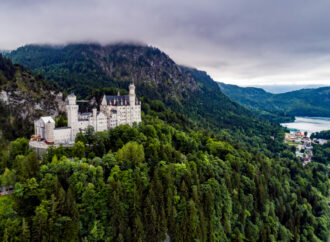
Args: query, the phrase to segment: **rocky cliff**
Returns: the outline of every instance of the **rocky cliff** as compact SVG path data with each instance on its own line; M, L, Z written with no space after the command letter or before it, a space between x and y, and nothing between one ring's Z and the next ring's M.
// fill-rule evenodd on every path
M32 121L42 115L51 115L55 116L59 114L59 112L64 111L63 95L56 86L44 80L44 78L40 75L34 75L20 65L14 65L10 60L5 58L0 55L0 108L1 112L0 123L0 138L10 139L24 135L27 136L32 132L33 128Z

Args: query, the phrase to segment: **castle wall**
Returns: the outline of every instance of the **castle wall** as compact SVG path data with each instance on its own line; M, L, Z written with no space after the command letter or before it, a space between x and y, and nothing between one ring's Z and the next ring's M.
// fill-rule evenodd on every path
M39 135L43 140L45 137L45 129L46 128L42 127L41 121L40 119L34 122L35 130L35 135Z
M137 105L129 106L131 105L121 106L114 106L110 105L105 107L103 106L101 110L106 113L107 117L108 115L108 120L109 124L108 125L110 128L115 127L119 125L126 124L132 125L135 121L137 123L141 122L141 105Z
M54 131L54 143L70 143L68 142L73 141L75 140L71 140L71 129L70 127L66 127L64 128L55 128Z
M95 130L98 131L104 131L108 129L108 121L106 115L104 113L100 112L97 116L96 125L97 126Z
M89 120L78 120L78 125L77 129L79 133L80 130L82 130L86 129L89 125L91 125Z

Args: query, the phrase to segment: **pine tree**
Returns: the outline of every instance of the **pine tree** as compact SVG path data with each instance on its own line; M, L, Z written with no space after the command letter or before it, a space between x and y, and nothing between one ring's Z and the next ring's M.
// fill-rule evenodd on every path
M144 231L143 224L139 215L137 215L134 220L134 241L141 242L145 241L145 236Z
M75 200L71 186L70 185L66 193L65 202L65 214L71 219L65 224L64 238L66 238L69 240L76 240L78 237L78 229L79 231L78 222L79 222L78 218L79 214L77 205L76 204Z
M5 242L9 242L9 237L7 228L5 228L3 235L2 241Z
M30 241L30 230L28 224L28 223L24 217L22 220L22 228L21 241L28 242Z

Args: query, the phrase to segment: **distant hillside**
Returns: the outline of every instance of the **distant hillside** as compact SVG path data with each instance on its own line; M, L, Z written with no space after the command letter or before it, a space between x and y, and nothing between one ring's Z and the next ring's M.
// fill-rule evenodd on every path
M0 50L0 54L1 54L5 55L10 53L10 51L8 50Z
M8 59L4 58L0 53L0 137L0 141L3 139L10 140L22 136L27 136L31 134L33 129L32 121L36 118L43 114L57 114L59 110L58 105L62 100L61 95L58 90L53 84L46 81L39 75L35 75L35 76L20 65L14 64Z
M276 113L283 116L293 116L330 117L330 87L323 87L315 89L303 89L296 91L278 94L271 94L259 88L247 87L246 88L222 83L219 83L221 90L232 99L254 110L257 110L265 113L265 115L273 113Z
M20 63L36 72L42 73L46 78L62 87L70 92L74 92L81 97L90 96L94 90L111 87L118 87L126 89L129 83L133 80L137 87L137 94L141 97L160 100L177 112L183 113L194 120L199 125L216 129L227 128L247 130L251 128L258 129L262 132L273 128L266 128L259 124L259 119L249 111L231 100L222 93L216 83L204 72L189 68L179 66L164 53L154 47L121 44L104 46L93 44L73 44L60 47L32 45L22 47L10 53L9 57L15 62Z
M271 93L276 94L290 92L302 89L313 89L321 87L325 87L327 85L315 85L310 84L306 85L254 85L254 87L263 89L264 90Z

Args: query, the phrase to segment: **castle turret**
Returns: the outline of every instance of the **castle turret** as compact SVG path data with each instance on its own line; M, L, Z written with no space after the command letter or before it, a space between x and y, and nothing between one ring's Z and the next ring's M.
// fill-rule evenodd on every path
M96 131L97 129L97 110L98 109L94 108L92 110L92 119L93 123L92 125Z
M46 123L45 124L45 139L48 145L49 144L53 144L54 142L54 132L55 124L53 122L49 121Z
M76 125L77 127L78 117L78 105L76 105L76 97L74 94L70 94L67 98L67 103L66 107L68 122L68 127L72 127L73 129Z
M133 83L129 85L129 102L130 106L134 106L135 104L136 97L135 92L135 86Z
M66 109L68 121L68 127L71 127L72 129L72 138L71 136L72 140L78 132L78 105L76 105L76 96L73 94L71 94L67 97L66 102L67 102Z

